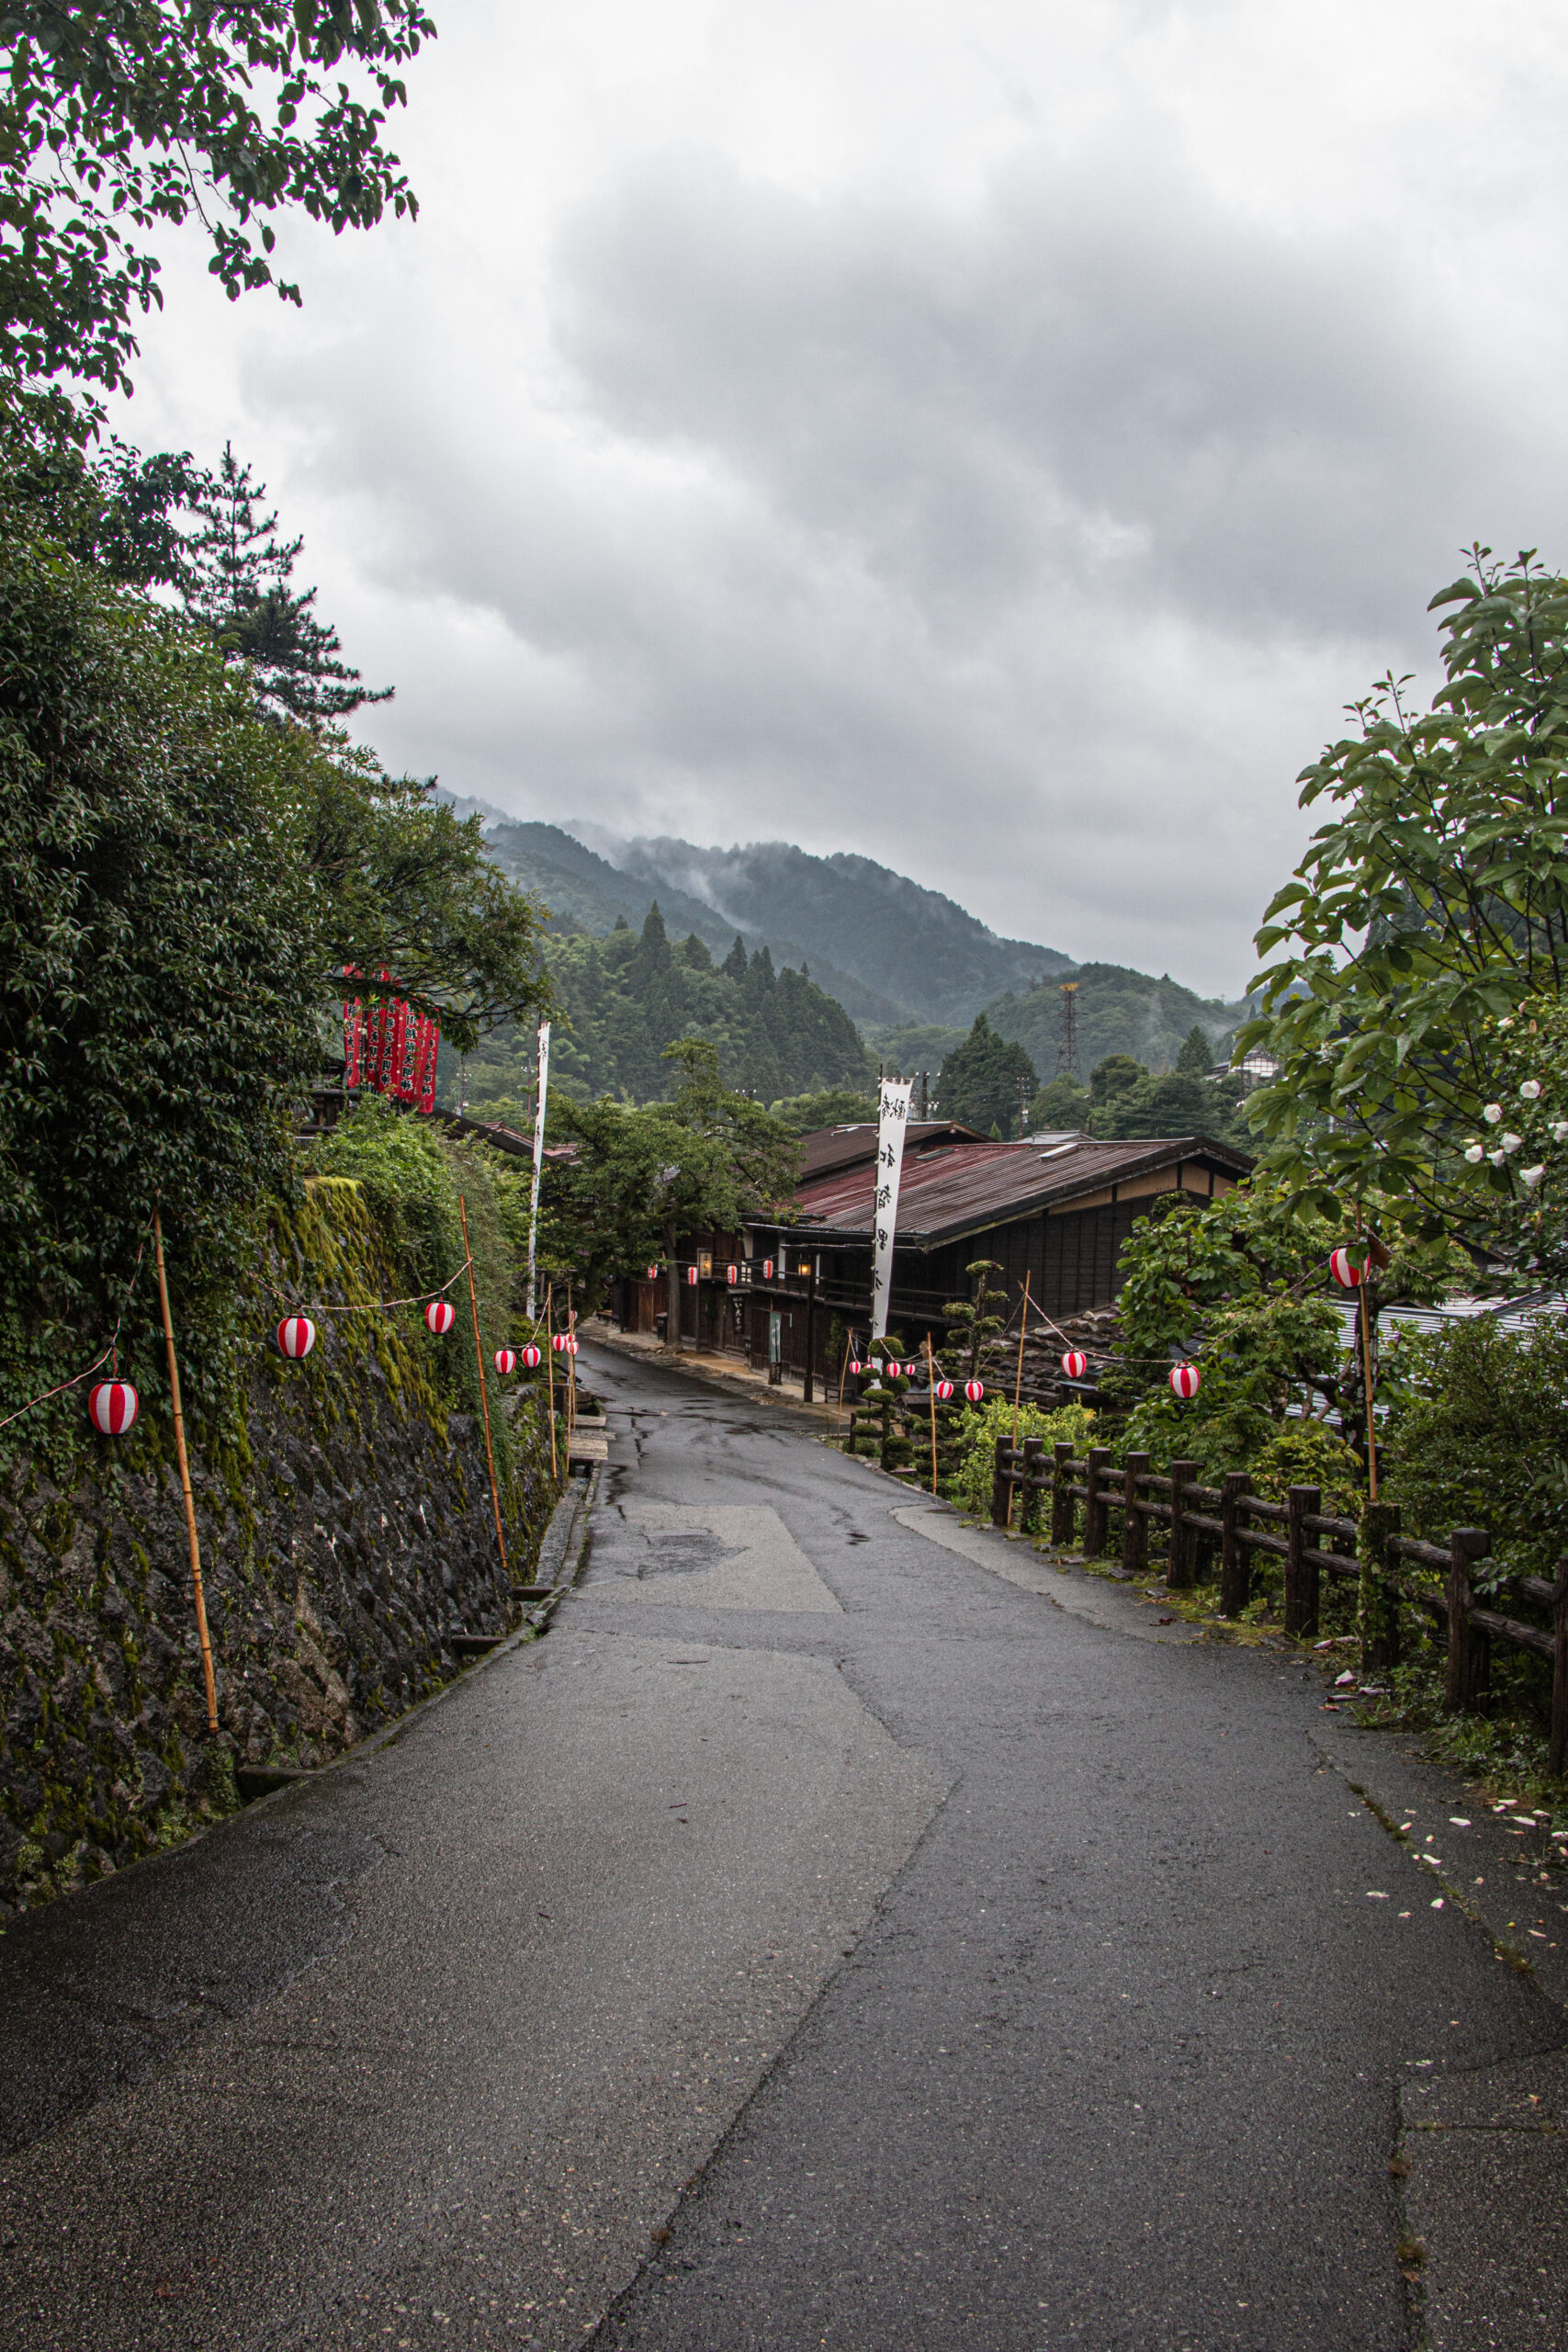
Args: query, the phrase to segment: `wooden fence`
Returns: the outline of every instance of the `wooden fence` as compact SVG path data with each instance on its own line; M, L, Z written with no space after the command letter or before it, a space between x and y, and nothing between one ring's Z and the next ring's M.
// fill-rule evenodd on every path
M1423 1611L1447 1627L1446 1704L1452 1712L1476 1712L1489 1690L1492 1643L1496 1638L1551 1660L1554 1668L1549 1761L1557 1775L1568 1765L1568 1555L1555 1583L1522 1573L1504 1580L1510 1598L1551 1612L1550 1631L1485 1606L1473 1596L1472 1570L1492 1547L1486 1530L1458 1529L1442 1546L1401 1534L1396 1506L1369 1503L1359 1522L1323 1513L1319 1487L1292 1485L1283 1504L1250 1494L1246 1472L1227 1473L1219 1487L1198 1484L1194 1461L1176 1461L1165 1475L1152 1471L1148 1453L1130 1453L1118 1471L1104 1446L1075 1459L1070 1443L1058 1443L1047 1461L1042 1439L1029 1437L1018 1449L1004 1436L996 1441L992 1516L998 1527L1010 1523L1015 1496L1049 1498L1051 1543L1100 1557L1111 1549L1111 1515L1121 1513L1120 1547L1122 1572L1136 1576L1147 1568L1151 1521L1168 1534L1168 1588L1190 1589L1218 1552L1219 1614L1238 1617L1250 1599L1253 1554L1273 1555L1284 1564L1284 1633L1308 1640L1317 1636L1323 1577L1357 1586L1363 1671L1385 1672L1400 1661L1400 1602ZM1438 1572L1441 1585L1422 1579L1422 1570Z

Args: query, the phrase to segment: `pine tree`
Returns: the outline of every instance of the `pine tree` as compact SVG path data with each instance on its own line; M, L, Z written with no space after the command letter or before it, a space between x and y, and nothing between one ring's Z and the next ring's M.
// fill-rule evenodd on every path
M389 700L394 689L368 690L360 684L361 673L337 659L343 650L336 631L312 613L317 589L295 593L289 583L304 540L277 538L278 514L264 513L265 487L226 445L217 475L204 477L191 506L204 526L187 542L193 575L186 593L186 616L210 632L226 656L248 664L263 713L311 724L345 716L366 704Z
M742 937L738 933L731 949L720 967L724 974L736 982L744 981L748 968L748 958Z
M1175 1065L1176 1072L1199 1079L1204 1078L1213 1066L1214 1053L1211 1040L1201 1025L1195 1024L1190 1031L1179 1053Z

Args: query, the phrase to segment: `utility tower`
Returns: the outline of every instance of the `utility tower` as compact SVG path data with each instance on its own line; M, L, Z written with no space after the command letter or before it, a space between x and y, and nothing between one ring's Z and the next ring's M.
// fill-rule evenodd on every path
M1078 1063L1076 1022L1076 998L1079 983L1063 983L1060 988L1061 1008L1058 1051L1055 1070L1056 1078L1069 1077L1081 1081Z

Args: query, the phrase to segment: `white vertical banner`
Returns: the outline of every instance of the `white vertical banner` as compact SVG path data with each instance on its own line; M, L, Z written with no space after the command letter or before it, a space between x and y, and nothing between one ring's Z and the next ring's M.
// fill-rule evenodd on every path
M551 1024L547 1020L541 1022L538 1032L537 1078L537 1098L534 1140L525 1312L530 1323L536 1317L536 1236L545 1132L549 1046Z
M901 1165L910 1102L911 1083L883 1080L880 1096L878 1149L874 1201L872 1340L886 1338L888 1317Z

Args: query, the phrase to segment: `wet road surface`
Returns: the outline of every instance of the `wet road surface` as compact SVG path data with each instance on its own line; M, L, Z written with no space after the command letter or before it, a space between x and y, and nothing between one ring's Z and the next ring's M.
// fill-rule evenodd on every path
M613 1434L585 1577L546 1641L498 1656L381 1745L184 1850L28 1918L0 1941L1 2344L46 2347L500 2346L869 2352L1370 2347L1561 2340L1561 2259L1478 2287L1477 2173L1426 2190L1432 2294L1411 2251L1400 2120L1416 2096L1518 2107L1561 2080L1564 2017L1398 1849L1351 1782L1369 1776L1314 1678L1282 1655L1198 1645L1120 1590L1051 1569L829 1453L789 1413L587 1349ZM1545 2234L1562 2186L1556 2142L1530 2142L1533 2189L1495 2162L1486 2194L1539 2198Z

